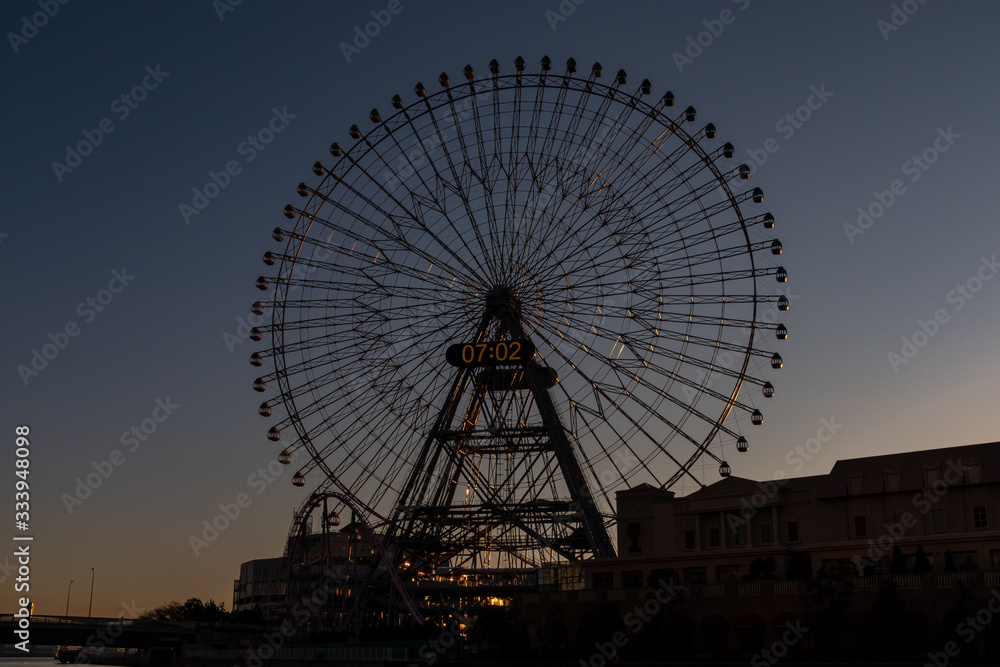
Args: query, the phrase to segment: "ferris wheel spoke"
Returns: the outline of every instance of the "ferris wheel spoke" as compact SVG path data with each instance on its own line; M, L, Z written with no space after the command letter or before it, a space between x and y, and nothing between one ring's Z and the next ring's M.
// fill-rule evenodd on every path
M631 417L618 408L617 404L605 385L592 379L587 379L594 396L599 399L598 405L606 404L606 408L598 411L605 418L607 411L613 407L618 415L622 416L627 420L634 423ZM693 439L678 425L669 420L661 417L661 421L672 431L683 438L688 440L697 446L701 444ZM543 338L543 342L558 356L576 370L576 365L568 360L560 348ZM611 428L614 432L617 439L624 442L626 438L615 429L614 425L609 422L601 425ZM671 453L661 446L659 440L653 440L674 463L680 464ZM586 354L593 356L592 352L588 350Z
M621 352L629 348L635 358L639 360L643 368L649 368L650 364L643 359L649 355L639 352L627 339L623 339L620 335L613 335L609 333L603 340L614 343L611 354L605 357L596 353L593 345L588 346L585 342L568 335L566 339L578 345L583 351L609 365L613 368L620 367L628 373L629 381L633 380L638 383L642 383L634 369L629 370L626 365L620 362ZM662 377L674 376L672 380L693 389L698 393L710 396L724 403L730 402L750 412L752 408L711 389L703 384L691 380L679 374L666 372L664 368ZM698 416L708 423L714 423L714 418L703 414L687 406L688 401L669 394L663 390L655 389L665 398L678 406ZM623 374L619 373L617 377L621 379ZM615 349L620 349L616 355ZM741 373L735 377L742 377Z
M427 111L441 147L451 176L450 180L435 170L439 182L449 191L460 198L467 217L470 224L468 228L473 232L480 253L486 258L484 269L493 264L495 260L493 244L487 242L480 232L481 226L470 204L466 188L471 185L472 179L467 170L462 178L449 149L450 141L446 138L437 118L434 113L433 107L425 100ZM468 150L464 140L464 134L458 129L456 135L462 155L468 155ZM454 107L454 101L449 87L446 91L451 109L453 120L457 120L457 112ZM460 231L449 218L453 230L460 235ZM463 159L459 164L463 167L468 167L467 160Z
M743 184L748 169L723 165L734 150L714 140L714 129L696 123L693 108L673 109L672 94L655 97L648 81L629 87L623 71L606 81L599 64L577 77L573 60L557 75L546 57L541 72L528 72L522 59L503 75L495 60L479 79L469 65L453 84L443 74L434 93L417 84L415 102L394 98L389 115L373 109L368 133L352 125L350 147L331 146L333 166L314 165L320 184L298 186L306 204L285 209L296 225L272 233L286 248L263 258L278 274L257 281L274 294L252 305L254 315L271 312L271 322L253 327L251 338L272 337L271 352L251 354L251 364L266 366L254 389L274 391L284 408L268 437L309 456L292 480L302 486L306 472L337 489L347 489L385 536L394 560L411 556L415 567L513 567L613 553L614 490L644 482L667 488L705 485L703 462L721 463L747 412L760 424L750 387L774 396L764 371L782 366L758 335L773 330L779 340L788 334L761 306L788 310L788 298L761 286L768 279L783 283L787 274L768 259L781 253L781 243L764 239L775 218L757 211L763 191ZM531 364L478 364L475 352L505 355L520 336L535 343ZM473 354L472 369L445 363L451 361Z
M466 256L474 260L477 256L462 239L461 233L446 213L435 188L430 186L421 175L420 182L424 193L411 192L412 210L390 192L362 167L363 172L368 182L372 183L391 200L394 207L403 212L403 216L394 215L376 203L346 180L341 177L337 182L363 201L381 216L381 219L390 221L397 231L396 236L386 235L387 239L394 241L415 252L420 251L406 242L406 231L417 232L425 235L458 266L467 271L471 270L464 258L456 253L450 244L443 241L438 234L427 225L421 213L435 212L440 214L467 251ZM362 225L371 229L381 236L386 232L382 227L373 227L370 220L337 201L327 199L330 204ZM440 178L429 150L421 139L419 145L428 164L434 168L434 178ZM412 221L413 226L408 228L401 227L401 220ZM407 115L411 128L412 122Z

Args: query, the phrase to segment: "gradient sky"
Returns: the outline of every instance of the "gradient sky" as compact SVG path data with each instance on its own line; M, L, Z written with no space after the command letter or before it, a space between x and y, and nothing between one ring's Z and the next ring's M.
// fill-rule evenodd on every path
M992 2L651 2L565 1L555 1L502 3L410 1L349 63L339 46L389 3L269 3L247 0L219 16L219 2L92 5L70 1L27 39L14 39L40 5L22 0L4 3L2 218L0 256L8 293L3 339L3 431L8 439L7 532L13 536L14 425L31 426L31 592L37 613L63 614L72 579L71 614L86 614L94 567L94 614L114 616L193 596L230 603L241 561L280 555L293 509L309 491L290 485L290 468L270 484L257 474L279 451L266 439L248 358L256 344L231 340L259 293L253 286L283 207L330 145L397 93L410 100L415 81L435 82L441 70L457 75L466 63L481 71L493 57L507 67L521 54L534 72L541 57L603 63L607 75L622 68L698 109L699 121L713 122L743 160L778 147L752 175L776 217L793 301L776 392L750 454L732 462L735 475L751 478L825 473L840 458L995 441L1000 282L990 261L1000 253L995 194L996 171L1000 5ZM232 159L242 171L187 225L177 207ZM252 500L226 530L196 556L188 540L242 492ZM93 494L68 512L63 497L117 449L123 457ZM17 369L73 322L79 329L44 370L24 381ZM275 109L287 111L287 127L250 162L238 146L270 121ZM100 144L70 172L55 173L53 165L107 117ZM897 180L895 201L858 236L844 231ZM940 321L910 359L893 367L888 357L937 313ZM843 426L809 460L789 454L817 435L824 419ZM167 417L145 441L122 445L122 434L154 416ZM722 31L687 63L677 59L707 24ZM14 577L0 568L0 611L14 611ZM804 123L787 121L815 90L827 97ZM120 97L146 82L145 98L130 108ZM124 290L103 293L116 272L127 274ZM922 170L911 161L925 153L935 161ZM112 297L99 313L86 302ZM14 564L11 546L0 566ZM157 400L176 406L157 412Z

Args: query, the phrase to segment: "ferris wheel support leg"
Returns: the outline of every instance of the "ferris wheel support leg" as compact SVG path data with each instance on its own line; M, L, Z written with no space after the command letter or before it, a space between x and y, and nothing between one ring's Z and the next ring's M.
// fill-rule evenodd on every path
M571 499L579 514L590 548L596 558L612 558L616 556L616 551L605 526L603 518L598 510L588 483L580 467L547 389L542 382L535 360L530 360L526 366L526 377L542 416L543 422L550 430L550 441L560 467L564 473ZM521 337L525 337L521 324L515 317L510 308L503 308L501 312L506 327Z

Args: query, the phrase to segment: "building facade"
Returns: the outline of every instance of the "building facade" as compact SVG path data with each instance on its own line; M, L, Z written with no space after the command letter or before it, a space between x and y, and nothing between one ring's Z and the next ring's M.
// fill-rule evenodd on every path
M886 600L897 600L911 628L924 628L921 640L947 635L953 609L1000 594L1000 442L837 461L830 474L759 482L730 476L685 497L646 484L618 493L618 557L550 568L570 570L570 577L549 571L539 580L551 583L514 601L535 624L540 646L545 644L543 628L557 612L571 638L597 606L613 605L624 618L664 590L676 596L669 606L670 621L662 632L677 627L693 647L728 649L766 646L783 638L788 624L817 614L817 605L842 605L844 627L837 631L859 647L871 639L872 619ZM799 648L817 645L819 632L800 640Z
M838 461L828 475L756 482L732 476L680 499L669 491L643 486L618 493L618 557L612 567L602 568L600 561L592 563L591 580L593 587L634 585L659 570L674 570L683 584L724 584L749 579L808 579L825 566L839 564L855 568L858 575L897 573L1000 570L1000 443L994 443ZM761 563L773 558L773 566Z
M239 579L234 580L232 611L248 611L256 607L268 608L285 602L288 579L288 568L282 557L252 560L241 564Z

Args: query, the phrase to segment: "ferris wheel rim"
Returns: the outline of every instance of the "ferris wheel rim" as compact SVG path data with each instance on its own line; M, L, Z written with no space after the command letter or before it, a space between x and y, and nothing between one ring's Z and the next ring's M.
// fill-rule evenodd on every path
M311 469L319 468L327 478L336 478L336 471L328 463L323 449L313 443L310 431L294 417L302 410L296 401L302 394L296 395L288 375L283 352L288 283L276 285L273 315L274 356L276 370L274 374L283 401L289 407L287 423L292 426L301 445L310 455L312 462ZM383 142L392 136L392 130L370 139L389 119L376 123L376 128L357 137L354 146L344 151L339 160L330 168L325 167L322 182L313 188L306 206L299 212L295 228L290 233L287 248L291 248L295 235L306 237L316 219L307 217L305 213L320 189L330 180L340 183L354 169L365 169L357 166ZM725 406L711 431L683 463L675 458L679 476L689 471L694 462L707 454L719 461L708 447L719 432L737 400L749 367L757 327L750 327L745 354ZM699 157L723 189L738 217L750 263L750 276L757 276L757 270L748 225L724 174L718 169L711 157L679 123L672 129ZM454 105L456 99L465 99L452 95L461 84L426 95L399 109L392 119L410 110L427 109L426 113L431 113L435 101L440 102L439 106ZM493 75L494 91L502 80L507 86L512 82L520 89L545 88L546 74L519 74ZM611 97L624 97L635 106L654 111L654 106L627 92L593 80L587 82L587 95L593 94L592 89L602 90ZM749 280L752 290L749 299L752 323L758 320L758 303L757 280ZM287 262L294 267L305 246L300 242L290 260L287 252L278 271L280 276ZM543 83L526 85L523 80L532 78ZM359 155L351 155L356 147L367 145ZM338 174L337 167L346 162L351 164ZM309 222L301 233L297 230L304 219ZM473 97L477 94L471 91L466 97ZM279 289L284 297L278 300ZM691 416L689 412L684 415L685 420ZM677 480L673 477L666 486ZM563 77L553 74L552 79ZM470 90L474 82L469 79Z

